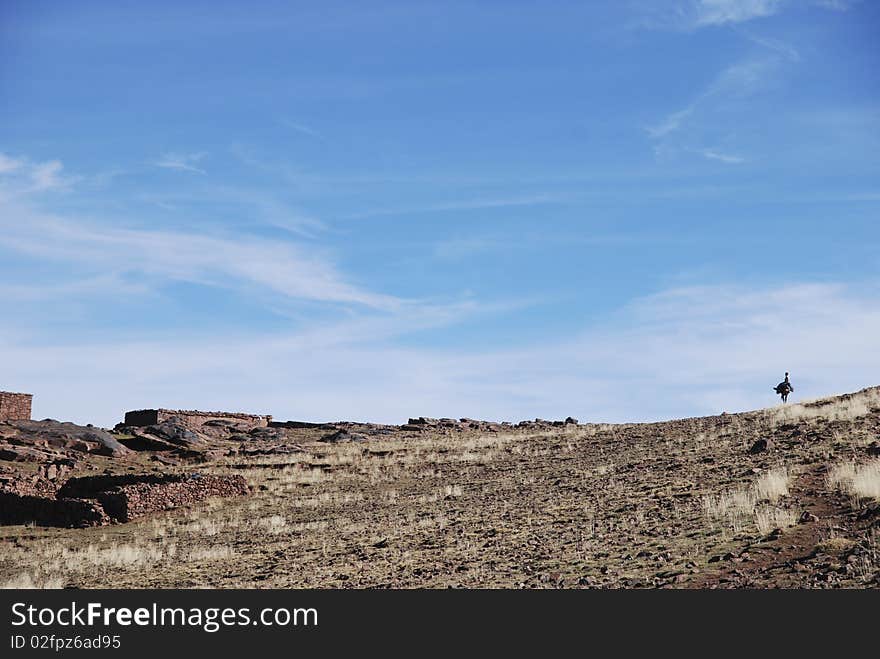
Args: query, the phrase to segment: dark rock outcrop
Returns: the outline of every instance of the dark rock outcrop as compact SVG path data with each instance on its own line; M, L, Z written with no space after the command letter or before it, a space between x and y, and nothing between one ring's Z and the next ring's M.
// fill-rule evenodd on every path
M358 442L367 441L369 438L365 435L343 429L323 436L320 441L329 443Z
M13 438L32 447L64 449L116 457L121 457L129 451L107 431L93 426L81 426L68 422L61 422L50 419L40 421L11 421L4 423L14 434Z
M757 454L770 451L773 447L773 443L772 439L766 439L762 438L755 441L749 450L749 454Z

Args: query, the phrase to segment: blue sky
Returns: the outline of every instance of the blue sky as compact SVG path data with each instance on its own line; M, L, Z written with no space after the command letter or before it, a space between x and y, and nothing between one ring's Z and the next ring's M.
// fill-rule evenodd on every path
M840 0L710 0L594 2L392 2L2 2L0 16L0 388L35 392L34 415L113 425L126 409L156 406L246 410L299 419L400 422L412 414L518 420L535 417L609 421L662 419L774 405L772 387L789 369L800 399L880 384L880 233L876 227L880 205L880 10L875 3Z

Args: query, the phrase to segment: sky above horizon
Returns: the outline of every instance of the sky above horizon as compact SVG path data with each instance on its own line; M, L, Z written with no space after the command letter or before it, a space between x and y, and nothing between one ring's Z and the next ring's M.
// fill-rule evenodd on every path
M790 370L797 400L880 385L880 231L880 4L845 0L694 0L598 2L56 2L1 0L0 25L0 389L34 393L34 416L113 426L127 409L162 407L268 413L282 419L404 422L408 416L469 417L499 420L578 417L582 421L644 421L767 407L779 402L771 388Z

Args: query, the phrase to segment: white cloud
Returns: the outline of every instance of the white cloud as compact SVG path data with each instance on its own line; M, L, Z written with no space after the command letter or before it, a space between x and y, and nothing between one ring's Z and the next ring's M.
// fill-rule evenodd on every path
M274 414L278 417L320 420L351 419L400 422L410 415L465 416L515 420L534 417L561 418L569 414L591 421L645 420L734 411L777 404L772 389L784 371L791 371L798 399L846 391L876 384L880 358L875 343L880 331L880 301L876 290L859 291L839 285L794 284L754 289L737 286L694 287L672 290L636 301L579 335L553 345L544 343L507 350L477 351L462 347L443 350L395 347L386 340L393 326L376 327L362 321L312 329L298 334L135 342L35 344L6 337L0 343L0 357L8 383L35 393L35 414L111 425L128 409L151 406L239 409Z
M780 40L757 35L743 31L742 33L748 40L783 56L790 61L797 62L801 59L798 51L790 44Z
M740 23L759 18L770 16L778 12L784 3L780 0L699 0L692 5L693 17L693 23L695 27L722 25L730 23Z
M814 0L813 4L826 9L838 11L846 11L862 1L860 0Z
M471 199L433 203L424 205L393 208L381 208L347 215L346 219L358 219L379 216L415 214L450 211L473 210L525 206L530 206L556 203L562 200L560 196L544 194L496 198Z
M662 138L680 129L687 118L693 113L695 106L691 105L681 110L671 113L661 120L656 125L645 128L651 138Z
M745 163L745 158L721 154L717 150L695 145L704 139L707 132L712 132L714 117L726 112L731 105L737 104L769 85L780 62L780 56L751 57L735 63L721 70L710 83L683 108L667 115L654 124L646 127L645 131L654 144L654 153L660 155L682 151L699 153L704 157L730 163Z
M646 1L638 4L641 15L640 26L648 28L682 30L689 31L715 27L736 26L771 17L793 8L808 6L837 11L845 11L858 4L861 0L674 0L670 2Z
M19 159L15 159L0 152L0 174L9 173L18 170L23 166L24 162Z
M68 185L77 178L61 178L62 164L57 160L33 164L27 159L14 160L4 155L0 190L0 248L33 258L40 264L64 264L72 274L70 281L22 285L4 281L4 290L20 299L38 299L61 295L70 290L133 290L129 282L134 278L140 281L143 290L160 287L169 282L180 281L239 290L247 289L276 300L287 301L302 300L344 305L356 305L386 312L406 306L407 302L394 296L370 291L347 281L333 263L331 258L313 245L306 248L299 242L248 235L127 227L117 219L99 221L55 214L37 209L30 201L30 195ZM277 225L288 219L282 208L264 199L265 211Z
M38 164L33 167L31 173L31 178L33 182L35 191L40 191L58 187L63 184L60 176L63 166L61 162L57 160L53 160L47 162Z
M318 139L324 139L322 134L316 130L306 125L287 119L283 119L279 122L284 126L302 134Z
M65 189L78 180L76 177L62 175L63 165L59 160L53 160L42 162L36 162L24 157L16 158L0 153L0 201L4 198L21 197L33 194L55 190Z
M347 282L329 261L293 242L244 236L207 235L178 231L131 228L73 220L9 204L0 208L9 221L0 234L0 247L34 257L42 262L76 263L84 273L101 273L132 274L159 282L180 281L232 288L253 287L270 295L278 295L284 298L360 305L387 310L399 307L403 301L392 296L370 292Z
M714 150L708 149L704 149L699 152L707 159L718 161L727 164L739 164L745 162L745 159L739 156L724 153Z
M205 153L192 153L188 154L170 153L165 153L154 164L159 167L202 174L206 174L205 170L196 166L205 156Z

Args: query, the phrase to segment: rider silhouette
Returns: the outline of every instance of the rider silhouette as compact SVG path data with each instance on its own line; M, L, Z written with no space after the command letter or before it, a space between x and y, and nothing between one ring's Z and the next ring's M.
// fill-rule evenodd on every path
M789 373L786 371L784 380L775 387L774 389L777 393L781 395L783 403L787 402L788 395L795 390L794 389L790 382L789 377Z

